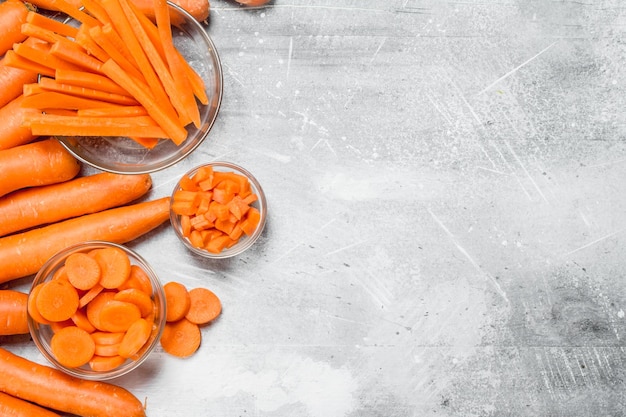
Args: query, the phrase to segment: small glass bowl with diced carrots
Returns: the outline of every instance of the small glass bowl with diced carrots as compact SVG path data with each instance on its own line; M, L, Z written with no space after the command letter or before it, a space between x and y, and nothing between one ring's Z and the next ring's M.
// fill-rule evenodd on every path
M69 247L52 256L39 271L33 281L28 300L28 323L31 336L44 357L55 366L68 374L85 379L104 380L121 376L131 371L143 363L158 344L166 323L166 298L163 286L152 268L140 255L125 246L109 242L91 241Z
M177 235L187 248L193 252L207 258L227 258L241 254L255 243L264 229L267 213L267 204L265 195L259 182L249 171L231 162L219 161L197 166L184 174L174 188L171 198L170 215L171 223Z

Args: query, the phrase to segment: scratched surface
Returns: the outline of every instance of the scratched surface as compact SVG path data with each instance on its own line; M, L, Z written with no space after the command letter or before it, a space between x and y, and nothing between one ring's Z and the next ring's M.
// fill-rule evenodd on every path
M223 106L209 140L187 160L154 175L153 197L167 195L180 174L201 162L223 158L252 170L264 186L270 209L267 228L258 244L242 256L226 261L202 261L183 249L167 226L132 244L159 272L162 279L210 287L223 299L223 316L204 329L201 350L187 361L170 358L159 349L138 371L115 381L147 401L149 417L224 416L372 417L377 416L620 416L626 414L625 292L626 162L625 10L619 0L559 1L276 0L267 7L245 10L226 0L214 0L207 30L221 54L225 83ZM8 347L43 363L31 343L13 341Z

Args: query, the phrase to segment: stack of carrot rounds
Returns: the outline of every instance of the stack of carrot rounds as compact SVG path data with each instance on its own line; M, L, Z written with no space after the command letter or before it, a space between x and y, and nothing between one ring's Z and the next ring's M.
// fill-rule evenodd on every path
M3 59L2 64L43 75L39 81L25 84L20 107L34 110L23 115L23 123L33 136L129 136L148 148L155 146L159 139L169 139L179 146L187 137L186 125L193 124L198 128L201 123L198 103L207 104L208 100L203 81L173 45L169 10L166 0L153 0L156 24L130 0L84 0L84 11L65 0L53 0L54 6L80 23L78 28L38 14L32 11L27 13L26 21L21 27L20 37L27 38L24 42L16 42Z

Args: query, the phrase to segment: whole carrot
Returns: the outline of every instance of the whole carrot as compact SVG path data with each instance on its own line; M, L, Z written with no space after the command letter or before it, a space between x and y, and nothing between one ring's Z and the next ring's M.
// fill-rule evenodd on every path
M4 58L0 59L0 108L4 106L22 94L24 84L33 83L37 80L37 73L35 72L9 66L3 64Z
M23 400L29 401L51 409L82 416L101 417L119 416L138 417L145 417L145 411L141 402L129 391L121 387L109 383L85 380L68 375L59 370L39 364L0 348L0 391Z
M4 393L0 392L0 415L4 417L60 417L60 415L39 406Z
M27 305L28 295L19 291L11 290L0 290L0 336L25 334L29 333L27 321ZM0 415L5 415L1 413Z
M69 180L75 177L80 172L80 163L55 139L47 139L7 149L0 150L0 197L18 189L34 186L39 186L57 183Z
M6 0L0 4L0 16L3 16L0 20L0 32L3 36L0 36L0 56L10 49L14 43L20 42L27 37L21 33L21 25L26 22L26 18L29 11L28 6L23 2L19 0Z
M19 190L0 197L0 236L86 214L93 213L128 203L142 196L150 189L152 182L149 174L128 175L107 173L99 173L91 175L78 177L72 180L56 184Z
M210 2L205 0L173 0L173 2L191 14L198 22L204 22L208 19L210 12ZM154 4L153 0L132 0L132 3L140 10L147 15L153 17L154 15Z
M68 246L90 240L100 240L123 244L135 239L154 229L166 221L169 217L169 197L164 197L159 199L106 210L55 223L50 225L7 236L0 238L0 283L27 276L36 273L51 256Z
M36 138L29 127L23 126L26 114L33 110L21 107L24 100L24 96L20 94L0 108L0 118L3 122L0 126L0 151L33 142Z

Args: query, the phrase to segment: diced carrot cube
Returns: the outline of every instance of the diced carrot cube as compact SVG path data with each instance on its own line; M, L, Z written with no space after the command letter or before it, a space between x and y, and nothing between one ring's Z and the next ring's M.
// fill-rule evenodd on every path
M260 222L260 212L255 207L251 207L248 212L245 218L240 222L240 226L244 232L248 236L252 235L258 226Z

